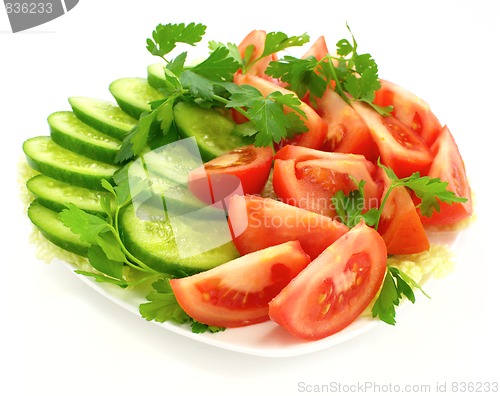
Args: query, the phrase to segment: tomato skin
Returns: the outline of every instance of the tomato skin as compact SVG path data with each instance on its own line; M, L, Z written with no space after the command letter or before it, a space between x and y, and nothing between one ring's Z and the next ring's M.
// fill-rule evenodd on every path
M273 199L247 195L247 196L234 196L230 198L228 214L230 227L233 233L233 241L239 253L243 255L291 240L298 240L306 253L314 260L322 251L349 230L345 225L328 217L295 207Z
M364 224L360 223L332 244L318 257L314 260L285 287L269 304L269 317L295 336L307 340L318 340L338 332L348 326L363 312L373 299L381 286L385 275L387 255L385 243L378 233Z
M204 166L193 170L189 175L189 187L190 191L203 201L210 204L220 201L224 199L236 190L238 181L240 182L243 193L248 194L256 194L262 191L269 177L271 167L273 158L273 151L271 147L257 147L250 145L233 150L218 157L204 164Z
M401 178L409 176L413 173L418 171L423 175L427 174L432 160L432 156L430 151L413 130L407 127L393 116L389 116L383 117L368 106L362 103L353 102L352 106L365 122L370 130L372 137L379 149L382 163L387 166L393 169L397 176Z
M238 46L238 49L243 60L245 57L245 52L250 45L254 46L249 62L252 62L259 58L264 51L266 34L265 30L253 30L246 36ZM246 71L247 74L251 74L270 81L275 81L273 78L265 74L265 71L269 65L270 61L277 60L277 54L271 54L259 60L249 67Z
M337 191L342 190L345 194L357 188L356 184L351 178L366 181L365 189L366 209L378 206L381 190L379 183L374 178L377 173L376 167L361 155L340 153L332 153L293 146L286 146L276 153L275 158L273 177L273 186L276 193L283 201L292 205L334 218L337 214L331 200Z
M327 125L315 111L308 105L305 102L301 101L299 107L306 114L306 119L303 119L307 131L298 135L287 143L313 148L320 148L323 144L327 131ZM296 94L270 81L254 75L248 74L236 74L234 78L234 82L239 85L248 85L252 86L260 91L262 95L266 96L276 91L280 92L283 94ZM292 111L285 106L285 112Z
M379 155L379 150L372 137L369 128L363 120L353 108L340 97L340 95L331 89L327 89L322 97L316 100L318 113L328 125L328 130L326 139L322 149L326 151L331 151L347 153L361 154L371 161L376 161Z
M431 147L441 133L442 125L430 109L429 105L420 98L403 88L391 82L384 80L380 80L381 88L375 94L375 98L374 103L381 106L393 106L392 115L406 126L414 131L428 147Z
M262 322L268 320L268 302L279 293L284 286L309 264L310 258L302 249L299 242L291 241L243 256L207 271L183 278L171 279L170 284L179 304L187 314L197 321L208 325L226 327L239 327Z
M326 41L324 36L320 36L310 47L302 56L302 59L306 59L307 57L311 56L318 60L319 60L325 57L328 53L329 52L327 46Z
M440 212L433 212L432 216L428 217L421 215L421 220L425 225L440 226L448 226L453 225L471 216L473 212L473 208L471 191L466 172L465 166L457 145L449 129L445 126L439 138L436 142L437 148L437 152L429 171L429 176L433 178L438 177L443 181L449 183L447 189L455 193L457 196L466 198L467 202L450 204L440 203Z

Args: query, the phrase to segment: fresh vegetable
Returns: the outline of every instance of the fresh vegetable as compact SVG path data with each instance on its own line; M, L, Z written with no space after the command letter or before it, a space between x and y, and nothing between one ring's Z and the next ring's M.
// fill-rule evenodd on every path
M243 255L292 240L298 240L304 250L312 259L316 258L319 254L347 231L347 227L333 219L316 213L289 205L273 199L254 196L232 196L229 201L228 217L233 235L233 241L239 252Z
M310 263L309 257L302 249L298 242L292 241L248 254L208 271L188 277L170 280L173 291L181 307L192 317L198 321L209 325L225 327L237 327L264 321L268 319L268 303L296 276Z
M109 136L91 127L83 122L72 112L66 111L62 112L55 112L48 117L48 121L51 133L51 137L53 141L62 147L77 152L95 160L111 164L113 164L121 143L120 141Z
M206 163L202 166L192 171L189 176L189 188L195 196L210 204L226 199L236 188L241 187L241 193L246 194L257 194L262 191L268 179L272 164L273 154L271 147L256 147L251 145L238 148L230 151Z
M162 62L148 66L148 78L120 78L108 87L118 104L82 97L69 98L73 112L57 112L48 117L52 135L28 139L23 147L29 164L41 173L26 182L35 198L28 211L29 218L52 243L86 257L91 269L76 272L124 288L143 283L151 287L139 309L144 319L190 324L193 332L215 331L272 319L297 337L312 340L328 336L350 325L372 302L372 316L395 325L396 307L404 296L415 303L414 291L421 287L399 268L387 264L387 255L418 253L430 248L424 224L450 226L472 215L471 194L462 158L448 128L443 128L426 103L397 85L378 79L378 67L370 54L360 54L355 38L338 40L335 54L330 54L322 36L299 59L279 52L308 43L309 35L289 36L281 32L253 31L238 44L211 41L209 55L196 64L188 64L186 51L168 59L180 45L195 45L202 41L206 28L203 24L159 24L146 42L147 50ZM267 198L253 195L264 191ZM198 142L192 149L186 142Z
M430 178L438 178L447 183L446 189L448 193L443 192L443 196L439 197L438 202L433 202L432 206L435 210L430 217L426 207L425 202L421 197L417 197L422 200L418 207L421 214L422 223L432 225L452 225L471 216L473 211L470 186L467 177L464 163L455 141L448 128L444 127L436 143L437 151L428 174ZM458 200L451 200L448 198L454 194L462 199Z
M35 169L48 176L61 181L88 188L102 190L101 179L112 183L112 175L119 169L117 166L104 163L91 159L75 152L64 148L58 145L48 136L40 136L31 138L25 141L23 145L23 150L30 165Z
M385 274L387 254L384 242L378 233L364 224L360 223L329 246L283 289L269 304L269 314L272 320L284 327L295 336L309 340L317 340L338 332L354 321L367 307L373 299L381 286Z

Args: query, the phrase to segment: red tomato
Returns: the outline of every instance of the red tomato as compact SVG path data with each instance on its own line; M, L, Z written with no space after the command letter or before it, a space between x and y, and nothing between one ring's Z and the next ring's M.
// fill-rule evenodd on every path
M393 189L384 207L379 225L378 230L386 244L387 248L387 253L396 255L401 254L410 254L419 253L428 250L430 246L426 233L412 199L405 187L401 186Z
M317 340L333 334L343 329L354 321L368 306L382 285L386 269L387 251L383 240L376 231L361 223L345 234L332 244L318 257L314 260L283 289L269 304L269 317L295 336L308 340Z
M328 125L328 131L323 150L350 153L361 154L371 161L376 161L379 156L379 150L372 137L369 128L363 120L353 108L348 104L332 89L327 89L323 97L317 99L318 112Z
M233 235L233 242L238 250L242 255L292 240L298 240L306 253L314 260L320 253L348 230L345 225L330 218L271 199L254 196L234 196L230 198L228 214L230 225Z
M366 180L365 191L366 209L378 206L378 200L380 196L380 187L374 177L378 169L361 155L338 153L330 153L304 148L291 146L282 148L275 156L273 179L273 184L276 194L286 203L330 217L334 217L336 213L331 199L340 189L346 193L358 188L352 178L358 181Z
M448 190L454 192L457 196L466 198L467 202L450 204L440 203L440 211L435 213L430 217L421 216L422 222L427 225L436 225L440 226L447 225L452 225L471 216L473 211L470 186L467 177L464 163L455 141L448 128L445 126L439 138L436 142L437 146L437 153L429 171L429 176L439 178L443 181L448 182Z
M422 174L427 174L432 158L430 151L413 130L407 127L393 116L382 116L368 106L362 103L353 102L352 105L367 125L370 130L372 136L379 149L382 163L393 169L398 177L406 177L418 171Z
M374 103L381 106L393 105L393 109L392 114L407 127L412 129L423 141L429 147L432 145L440 134L442 127L438 119L432 112L428 104L420 98L403 88L393 83L380 79L381 87L376 93Z
M307 131L298 135L292 142L297 145L314 148L320 148L324 141L327 131L327 125L311 107L304 102L301 101L300 108L306 115L306 119L303 120L307 129ZM267 80L254 75L244 74L246 75L236 74L234 80L234 82L239 85L250 85L256 88L265 96L266 96L276 91L278 91L284 94L294 94L293 92L286 89ZM290 110L285 107L285 111L290 111Z
M320 36L311 46L302 57L302 59L304 59L310 56L314 57L315 59L319 60L325 57L328 53L329 52L327 47L325 38L324 36Z
M204 164L204 166L196 169L189 174L189 189L200 199L208 203L214 203L223 200L234 192L236 188L235 183L240 182L244 194L256 194L262 191L269 177L273 156L273 151L271 147L257 147L250 145L233 150L218 157ZM228 174L238 179L227 177Z
M302 249L298 241L292 241L243 256L207 271L188 277L170 280L173 291L178 302L187 314L197 321L209 325L225 327L237 327L262 322L268 319L268 303L301 271L310 263L309 257Z
M238 46L240 55L244 60L246 51L252 51L249 61L252 62L259 58L263 54L265 45L266 32L262 30L254 30L247 35ZM277 54L273 54L267 56L256 62L247 69L246 73L261 77L270 81L274 81L273 78L265 74L265 71L272 60L277 60Z

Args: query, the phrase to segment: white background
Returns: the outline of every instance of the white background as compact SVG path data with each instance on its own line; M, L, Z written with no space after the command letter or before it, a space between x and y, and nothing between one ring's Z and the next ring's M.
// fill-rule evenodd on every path
M283 1L117 1L83 0L67 15L23 33L11 34L6 13L0 8L0 88L2 204L2 224L0 269L0 324L3 334L0 339L0 395L172 394L240 395L268 394L289 395L300 394L299 381L308 385L373 381L379 384L434 384L455 381L499 381L498 258L493 259L498 243L499 73L500 13L496 1L313 1L305 2ZM158 23L196 21L208 25L208 38L238 43L246 33L255 28L298 34L308 32L313 40L324 33L331 48L347 34L344 23L348 22L363 52L370 52L379 64L380 76L398 83L425 99L443 124L448 124L460 147L476 197L477 222L462 235L456 250L456 272L432 286L432 301L417 295L418 302L400 313L396 327L380 326L361 336L326 350L292 358L256 357L219 349L173 334L118 307L81 282L67 269L55 263L48 265L36 259L34 248L28 242L30 226L18 197L16 166L22 155L21 144L26 138L49 133L45 118L53 111L68 109L67 97L79 95L108 99L107 85L118 77L145 76L146 66L154 61L145 49L145 40Z

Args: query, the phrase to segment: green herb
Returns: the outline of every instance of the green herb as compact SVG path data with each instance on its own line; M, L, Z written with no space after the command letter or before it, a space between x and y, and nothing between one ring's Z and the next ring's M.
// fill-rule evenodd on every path
M101 199L101 206L107 214L107 218L86 212L71 203L60 214L60 220L84 241L91 245L87 257L90 264L96 271L92 272L80 270L75 271L79 274L95 278L97 282L114 284L123 288L135 286L142 283L153 281L152 286L153 290L145 297L149 302L140 305L139 310L142 316L148 320L154 320L159 322L172 321L178 323L193 321L182 309L178 303L168 281L170 275L156 271L129 252L121 239L118 220L120 211L131 203L133 198L150 186L147 180L129 180L123 174L125 167L114 176L117 186L113 187L109 182L103 179L101 182L103 187L112 194L113 198L116 202L116 208L111 210L110 197ZM130 281L124 277L124 267L130 267L142 275L138 280ZM215 329L205 325L198 324L193 327L193 332L215 331Z
M260 94L245 88L241 89L231 82L235 72L241 67L245 69L264 57L290 47L302 45L310 39L307 35L289 37L281 32L267 33L263 54L252 62L246 56L242 59L235 44L224 44L213 41L209 42L210 54L206 59L194 66L186 67L187 52L183 52L171 60L166 57L180 44L194 45L201 41L205 33L206 26L192 23L188 24L176 24L158 25L146 43L146 47L151 54L165 60L165 85L161 90L165 95L165 99L151 103L151 111L142 114L137 124L127 135L115 159L116 163L122 163L140 154L149 147L156 144L151 142L154 129L159 127L165 137L172 133L172 125L174 124L173 107L179 100L194 101L207 107L222 106L235 109L249 119L254 133L248 135L255 136L255 144L260 147L280 142L283 138L307 131L301 118L306 115L298 109L299 100L291 95L284 95L279 92L275 92L265 97ZM249 48L249 57L254 48ZM284 111L285 106L293 111Z
M344 39L337 41L337 56L327 54L323 59L316 59L312 56L302 59L291 56L286 56L280 60L271 62L266 72L270 76L280 79L290 85L290 89L297 93L300 98L309 90L313 104L316 99L322 97L327 88L334 82L334 90L348 103L355 101L365 102L382 115L389 115L392 110L390 106L384 108L373 103L375 96L375 92L381 87L378 75L378 66L370 54L358 54L358 45L348 26L347 27L351 35L351 41Z
M438 178L432 178L428 176L420 176L420 172L414 172L411 176L399 179L392 169L381 164L379 159L378 166L382 168L391 182L384 195L379 209L372 209L372 215L376 216L377 220L375 224L377 230L383 210L392 190L397 187L403 186L413 191L417 197L422 201L416 206L421 209L422 216L431 217L434 211L440 212L440 202L451 204L455 202L467 202L466 198L457 196L454 192L447 190L449 182L445 182Z
M396 325L396 319L395 321L396 314L395 307L399 305L401 300L404 296L413 303L415 303L415 296L412 288L418 288L426 297L430 298L416 282L412 278L405 274L395 267L387 266L387 270L380 293L372 308L372 315L374 318L378 316L380 320L391 325Z

